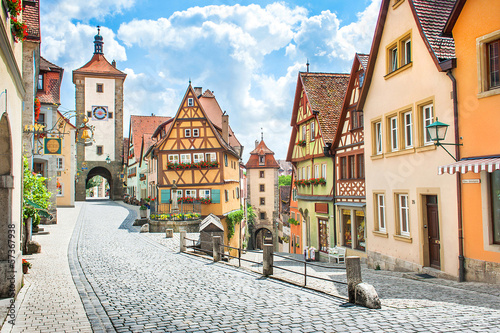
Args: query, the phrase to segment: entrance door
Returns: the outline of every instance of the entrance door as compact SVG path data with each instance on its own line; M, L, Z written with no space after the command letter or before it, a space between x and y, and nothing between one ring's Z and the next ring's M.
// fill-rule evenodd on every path
M319 219L318 218L319 232L319 237L320 251L324 252L328 252L328 239L327 224L327 220Z
M431 267L438 269L440 269L440 240L438 207L437 200L437 196L427 196L427 220L428 226L429 248L429 262Z

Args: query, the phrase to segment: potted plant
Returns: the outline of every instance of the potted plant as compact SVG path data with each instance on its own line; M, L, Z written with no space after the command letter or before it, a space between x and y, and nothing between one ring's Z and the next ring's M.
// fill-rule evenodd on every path
M28 268L29 270L32 266L32 264L25 259L22 259L23 273L26 274L28 273Z
M146 218L147 216L147 206L145 205L141 205L140 208L140 217L142 218Z

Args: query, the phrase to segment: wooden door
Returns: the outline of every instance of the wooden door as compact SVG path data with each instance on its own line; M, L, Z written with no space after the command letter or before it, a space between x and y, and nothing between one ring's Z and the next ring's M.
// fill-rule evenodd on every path
M437 200L437 196L427 196L427 219L428 227L429 249L429 263L432 268L440 269L440 239L439 222L439 218Z
M320 251L324 252L328 252L328 241L327 224L327 220L319 219L318 218L319 230L319 239Z

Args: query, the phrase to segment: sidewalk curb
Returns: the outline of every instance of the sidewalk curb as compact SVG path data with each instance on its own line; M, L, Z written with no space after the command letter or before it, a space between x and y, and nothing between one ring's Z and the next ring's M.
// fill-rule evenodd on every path
M68 246L68 261L73 281L78 292L92 328L93 332L116 332L96 293L84 272L78 258L78 244L83 225L83 219L85 215L86 203L84 202L81 209Z

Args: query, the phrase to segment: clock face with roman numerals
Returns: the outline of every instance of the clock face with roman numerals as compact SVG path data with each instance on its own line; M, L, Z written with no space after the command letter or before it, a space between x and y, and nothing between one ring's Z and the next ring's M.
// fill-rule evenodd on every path
M93 119L99 120L103 120L107 119L108 115L107 107L103 106L94 106L92 111L92 115Z

